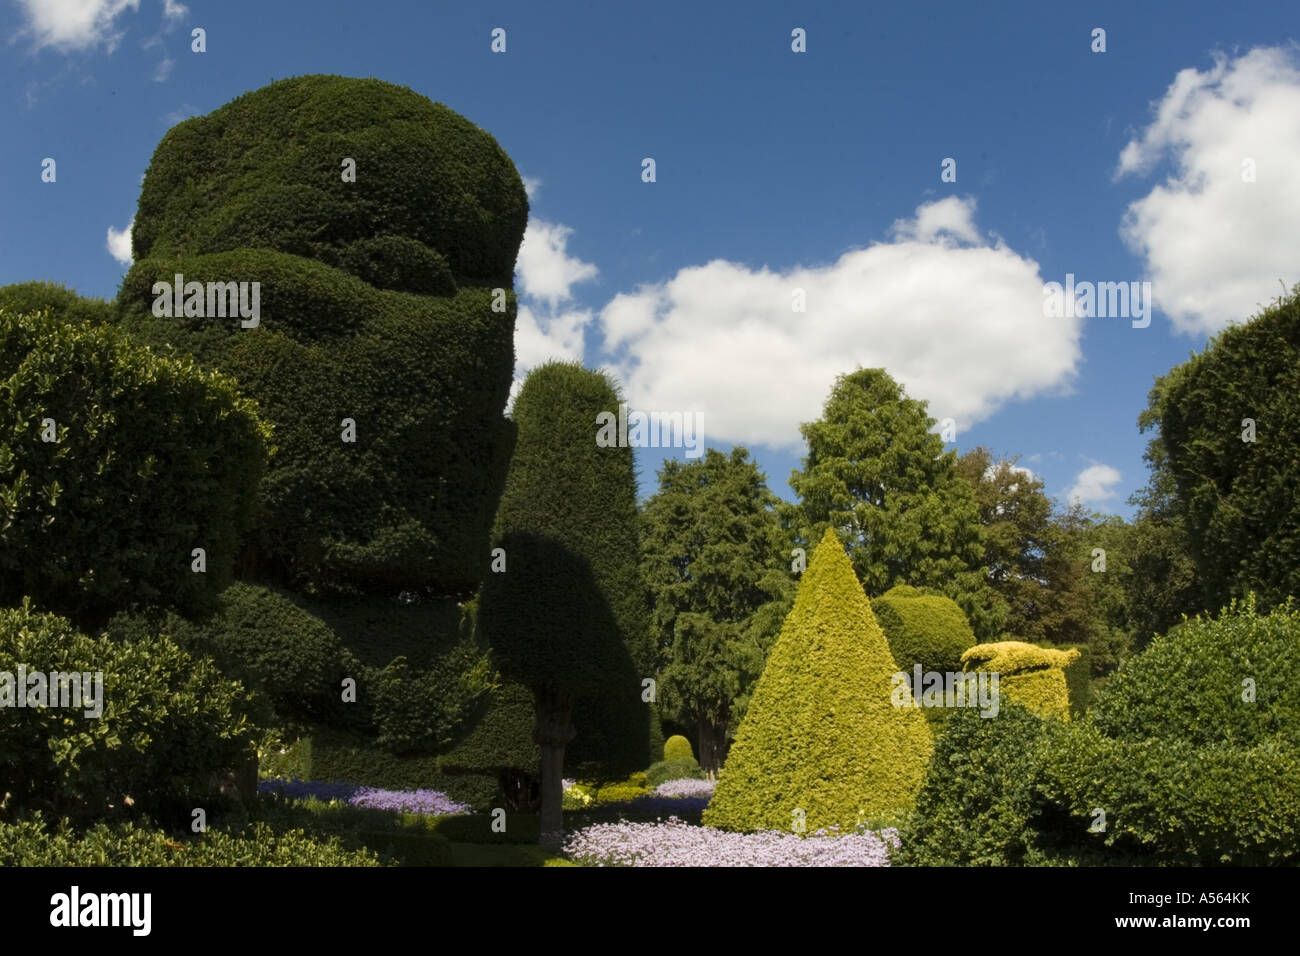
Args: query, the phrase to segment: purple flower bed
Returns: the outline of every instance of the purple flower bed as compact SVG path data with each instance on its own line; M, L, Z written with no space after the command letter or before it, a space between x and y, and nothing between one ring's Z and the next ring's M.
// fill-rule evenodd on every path
M889 847L898 845L897 831L889 828L879 833L851 833L840 836L816 834L807 837L774 831L740 834L687 824L674 817L658 823L637 823L597 824L570 834L563 847L565 854L580 864L599 866L888 866Z
M659 785L655 790L655 795L672 798L689 797L711 799L717 781L685 778L667 781Z
M259 782L259 792L280 794L294 799L341 800L355 806L377 809L439 815L463 814L471 810L469 805L457 803L440 791L425 789L409 791L396 791L338 783L290 780L266 780Z

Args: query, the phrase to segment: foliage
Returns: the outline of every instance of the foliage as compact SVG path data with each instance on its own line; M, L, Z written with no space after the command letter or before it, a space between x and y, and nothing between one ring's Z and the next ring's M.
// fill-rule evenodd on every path
M240 536L254 522L255 490L264 467L270 433L253 404L240 396L231 378L201 371L191 362L159 358L133 345L112 327L63 322L48 315L0 313L0 604L13 604L24 594L42 608L69 615L92 627L114 609L156 602L198 610L231 578ZM192 571L192 549L206 549L206 573ZM43 441L47 420L53 420L57 441Z
M894 708L891 703L891 676L897 668L838 537L828 529L802 578L792 610L771 653L704 818L707 825L733 830L790 829L796 809L804 811L807 830L853 826L860 815L891 811L911 804L933 747L925 719L916 708Z
M964 670L983 671L999 674L999 694L1026 707L1039 716L1070 720L1069 692L1064 669L1080 657L1079 651L1038 647L1024 642L1005 641L978 645L963 653L961 660Z
M1230 326L1210 341L1206 348L1156 381L1140 423L1143 430L1156 429L1148 454L1155 496L1167 495L1168 513L1182 524L1183 540L1199 572L1187 612L1206 610L1253 591L1263 607L1270 607L1300 592L1300 501L1294 492L1300 481L1300 409L1294 399L1300 391L1300 289L1300 284L1244 324ZM1248 436L1246 418L1254 422L1254 434Z
M14 314L43 312L48 309L55 319L72 324L102 325L113 321L114 311L113 304L104 299L84 297L58 283L42 281L30 281L0 287L0 309Z
M955 453L945 452L923 402L906 397L904 391L883 369L860 369L837 379L820 420L800 426L809 448L802 470L794 470L789 483L801 501L786 510L787 519L810 549L828 527L835 530L846 547L859 580L868 594L881 594L898 583L935 587L959 603L981 641L998 635L1006 609L985 579L983 534L974 493L955 468Z
M910 673L915 664L920 663L923 671L947 672L961 670L961 654L975 643L975 636L964 614L955 602L941 595L926 595L896 586L871 602L873 612L888 641L891 653L899 669Z
M0 674L18 674L21 665L28 674L102 674L101 713L95 717L96 704L73 707L0 706L0 793L6 793L9 813L39 810L78 820L102 816L131 805L136 813L163 813L194 797L209 797L225 772L241 772L255 761L255 730L247 720L245 691L237 684L224 679L210 661L191 658L163 634L122 645L106 638L92 639L75 630L65 618L36 612L26 600L18 609L0 609Z
M646 774L646 785L652 789L656 788L661 784L668 781L688 778L703 779L704 772L697 761L692 757L657 762L650 767Z
M689 740L681 735L673 735L666 740L663 750L663 760L670 761L687 759L691 760L695 759Z
M112 825L101 822L81 832L63 822L53 829L39 817L10 824L0 821L0 866L126 867L181 866L206 867L267 866L326 867L379 865L374 853L365 849L348 850L336 836L322 841L301 830L277 831L262 821L237 831L210 830L202 834L177 837L165 831L146 828L130 821Z
M1041 772L1046 742L1044 721L1019 705L1004 701L996 717L985 717L970 709L956 709L946 723L916 800L915 810L900 831L900 846L891 859L894 864L928 866L1016 865L1027 862L1037 841L1032 824L1036 811L1034 785Z
M539 725L550 742L572 739L574 733L604 737L603 753L585 755L588 769L596 756L608 766L607 778L648 765L649 716L640 696L642 675L651 674L647 632L647 608L636 561L639 552L634 461L631 448L599 447L595 440L597 412L616 412L621 398L607 376L569 363L551 362L533 369L520 390L513 412L519 438L498 514L494 539L506 554L507 572L487 574L479 601L479 623L503 675L532 688ZM597 716L602 712L620 715L618 723Z
M736 447L727 455L710 448L696 461L666 460L659 473L659 489L644 505L641 571L651 593L651 630L665 664L659 678L660 702L669 716L700 729L701 763L714 772L721 766L727 739L743 716L743 706L790 604L794 587L789 570L791 545L777 512L778 499L768 490L765 478L744 447Z
M511 428L503 416L513 365L513 267L528 213L522 180L492 137L460 116L404 88L372 80L310 75L273 84L172 128L158 146L144 181L133 233L135 260L118 297L119 321L142 343L185 354L233 376L276 426L280 453L260 488L265 517L250 548L250 575L312 593L393 593L432 587L437 594L464 597L476 591L488 562L488 536L510 456ZM261 325L244 329L236 318L154 316L154 284L181 273L187 282L256 282L260 291ZM342 176L344 157L357 161L355 183ZM355 441L343 441L344 418L354 422Z

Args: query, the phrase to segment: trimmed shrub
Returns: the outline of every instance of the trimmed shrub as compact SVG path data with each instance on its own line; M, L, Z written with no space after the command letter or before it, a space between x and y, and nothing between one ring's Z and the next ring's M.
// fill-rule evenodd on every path
M668 738L662 751L664 761L689 760L695 759L689 740L685 736L675 735Z
M0 793L12 794L6 809L13 813L39 809L76 819L102 816L131 798L135 811L165 813L196 797L207 797L222 784L226 772L254 774L246 789L255 782L256 732L247 719L247 696L240 686L223 678L210 660L192 658L163 635L123 644L78 633L65 618L35 612L26 600L20 608L0 610L0 674L43 673L47 675L102 672L102 714L87 718L85 707L41 707L13 705L16 688L0 678Z
M122 867L179 866L210 867L265 866L331 867L380 865L374 853L367 849L353 850L345 848L338 838L318 839L301 830L277 831L262 821L236 831L211 830L201 835L178 836L165 831L145 828L131 822L115 824L98 823L81 833L67 825L66 820L53 830L39 817L12 824L0 822L0 866Z
M273 249L316 258L362 239L402 234L446 258L454 274L475 279L475 284L509 286L529 210L522 182L509 158L489 133L452 111L407 88L375 80L315 75L282 80L241 96L209 114L189 119L171 128L156 149L142 187L132 238L135 258L190 256L240 247ZM355 183L343 180L341 158L356 160Z
M705 825L734 830L790 829L794 810L804 810L807 833L826 827L852 828L863 814L874 815L910 806L930 758L933 742L920 708L895 708L891 702L891 678L897 667L835 531L828 529L800 582L795 602L763 671L704 818Z
M203 609L231 577L240 537L254 522L257 485L265 464L270 431L230 378L202 371L192 362L160 358L132 345L113 327L63 322L48 315L0 313L0 604L12 604L25 594L39 606L93 627L114 610L152 603L173 604L187 610ZM206 574L192 571L194 548L205 549ZM58 440L43 440L48 426Z
M699 764L694 757L661 761L651 766L645 775L645 785L652 789L667 781L682 779L704 779L705 775Z
M962 653L976 643L975 635L961 608L951 599L941 595L924 593L919 589L907 586L896 586L870 602L873 612L889 643L890 650L899 669L910 673L916 663L921 664L923 671L955 672L961 670Z
M1064 671L1066 667L1080 658L1078 650L1061 650L1038 647L1024 642L1006 641L976 645L962 654L961 662L965 671L982 671L999 674L999 693L1038 714L1070 720L1070 699Z
M115 310L113 304L107 300L82 296L58 283L43 281L31 281L0 287L0 310L17 314L49 311L57 320L75 324L102 325L113 321Z
M1069 697L1071 719L1078 719L1090 708L1093 698L1093 656L1091 648L1087 644L1065 646L1059 649L1077 651L1080 655L1063 669Z
M464 597L476 591L488 562L488 538L509 461L513 432L503 415L513 370L513 266L528 214L522 180L492 137L463 118L407 89L372 80L311 75L275 83L171 129L157 148L143 185L133 233L135 260L118 297L119 321L141 342L195 356L203 365L231 373L275 425L279 453L260 488L265 517L250 545L251 575L312 594L416 591ZM237 318L153 316L154 282L171 282L178 272L189 282L258 282L262 324L243 330ZM356 182L343 181L338 164L344 156L357 162ZM354 422L356 441L341 441L344 418Z
M1254 745L1276 735L1300 748L1300 609L1289 603L1264 616L1257 613L1253 600L1234 602L1216 618L1197 617L1156 638L1143 652L1129 660L1110 679L1092 710L1098 729L1107 736L1131 740L1158 738L1205 744Z
M1070 857L1081 862L1183 866L1232 865L1295 865L1300 862L1300 750L1280 737L1259 738L1245 745L1207 744L1158 735L1150 739L1118 739L1105 736L1096 726L1086 723L1071 729L1049 751L1049 760L1039 784L1044 802L1056 810L1058 818L1043 839L1061 845ZM1095 830L1096 807L1105 811L1105 831Z
M935 866L1017 865L1034 858L1037 836L1032 824L1037 812L1035 785L1041 775L1046 739L1044 720L1015 703L1003 703L996 717L982 717L975 709L955 708L935 746L934 754L912 812L900 831L901 845L890 861L902 865Z
M644 786L627 781L618 783L610 784L600 787L596 796L596 802L600 804L621 803L631 801L648 794L649 790Z

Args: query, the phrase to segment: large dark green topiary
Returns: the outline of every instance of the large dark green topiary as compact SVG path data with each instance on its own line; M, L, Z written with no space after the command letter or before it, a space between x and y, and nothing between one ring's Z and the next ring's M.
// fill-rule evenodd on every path
M535 368L522 385L513 411L519 439L497 519L495 539L505 553L506 571L487 575L480 600L479 623L504 675L528 686L533 692L537 719L535 738L542 749L542 830L550 840L560 827L561 779L565 747L577 734L605 736L608 759L640 769L648 765L649 713L641 698L641 678L648 675L648 614L638 568L635 466L631 448L601 447L596 442L597 414L617 411L621 396L606 376L574 364L552 362ZM601 712L618 716L618 721L598 717Z
M891 652L900 669L911 673L915 664L920 663L923 671L956 672L961 670L961 654L976 643L975 634L960 607L951 599L941 595L924 593L917 589L901 585L893 588L871 602L873 612L888 641Z
M193 354L204 364L230 372L277 426L278 456L261 488L266 517L251 554L248 574L310 592L396 593L403 588L464 597L475 590L487 565L487 539L509 459L512 432L502 416L512 376L515 303L510 291L515 257L528 215L522 180L492 137L458 115L405 88L375 81L313 75L273 84L171 129L159 145L145 179L133 233L136 260L118 295L121 320L140 341ZM260 325L246 329L238 317L155 316L155 282L172 282L178 273L188 282L259 282ZM343 160L356 160L356 181L345 181ZM355 442L343 441L344 418L355 422Z
M891 693L895 663L843 547L832 528L827 530L802 578L792 610L769 657L703 820L706 825L735 830L789 829L801 818L808 832L831 826L850 828L866 817L895 813L910 806L930 758L933 741L919 708L892 706Z
M283 80L244 95L205 116L192 118L170 129L157 148L143 184L131 238L135 257L175 259L242 248L273 249L336 264L352 244L395 235L415 240L446 260L453 274L475 285L509 286L528 211L523 184L508 156L488 133L451 110L407 88L372 79L314 75ZM344 182L344 159L356 160L355 182Z
M255 519L256 485L264 469L270 432L253 403L241 397L230 377L202 371L191 361L160 358L134 345L113 327L59 320L47 313L22 315L0 311L0 606L28 596L39 606L93 625L116 609L155 603L201 610L232 575L239 539ZM203 548L206 571L195 568L195 548Z

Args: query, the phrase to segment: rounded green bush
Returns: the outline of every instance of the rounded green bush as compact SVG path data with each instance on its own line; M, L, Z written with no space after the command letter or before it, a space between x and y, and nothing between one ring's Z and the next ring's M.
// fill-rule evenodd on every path
M1300 610L1290 603L1259 616L1252 599L1233 603L1216 618L1196 617L1158 637L1140 654L1127 661L1110 679L1092 707L1098 729L1107 736L1133 740L1156 738L1184 740L1196 744L1229 744L1245 747L1277 735L1300 748Z
M83 635L61 616L38 613L25 600L21 607L0 610L0 792L9 794L6 810L14 814L37 809L76 819L95 818L122 808L129 796L136 812L176 811L179 804L186 815L193 799L211 796L227 774L255 773L257 731L248 721L246 691L238 684L225 679L210 660L192 658L168 638L160 635L126 643ZM16 688L2 675L18 673L20 665L29 674L102 674L102 696L89 707L44 707L15 707Z
M100 325L113 321L115 310L113 304L107 300L82 296L58 283L43 281L30 281L0 287L0 310L15 313L38 313L48 309L55 318L64 322Z
M663 750L663 761L688 760L695 759L689 740L681 735L673 735L666 740Z
M231 577L241 536L255 522L256 488L265 466L270 429L228 376L201 371L192 360L163 359L135 346L113 327L60 321L49 314L0 313L0 604L12 604L25 594L41 607L92 624L116 610L150 603L172 604L191 611L204 608ZM206 573L192 570L194 548L205 550Z
M976 643L975 634L960 607L949 598L899 584L871 602L872 610L889 643L890 650L900 670L911 672L915 664L920 664L923 671L954 672L961 670L961 654Z
M246 94L208 114L186 120L169 130L157 147L144 180L132 236L135 259L187 257L241 248L272 249L321 260L357 241L392 235L409 238L444 258L455 275L471 278L475 284L510 286L529 208L522 181L510 160L492 136L463 117L409 89L372 79L314 75L283 80ZM346 181L347 160L355 161L355 182Z

